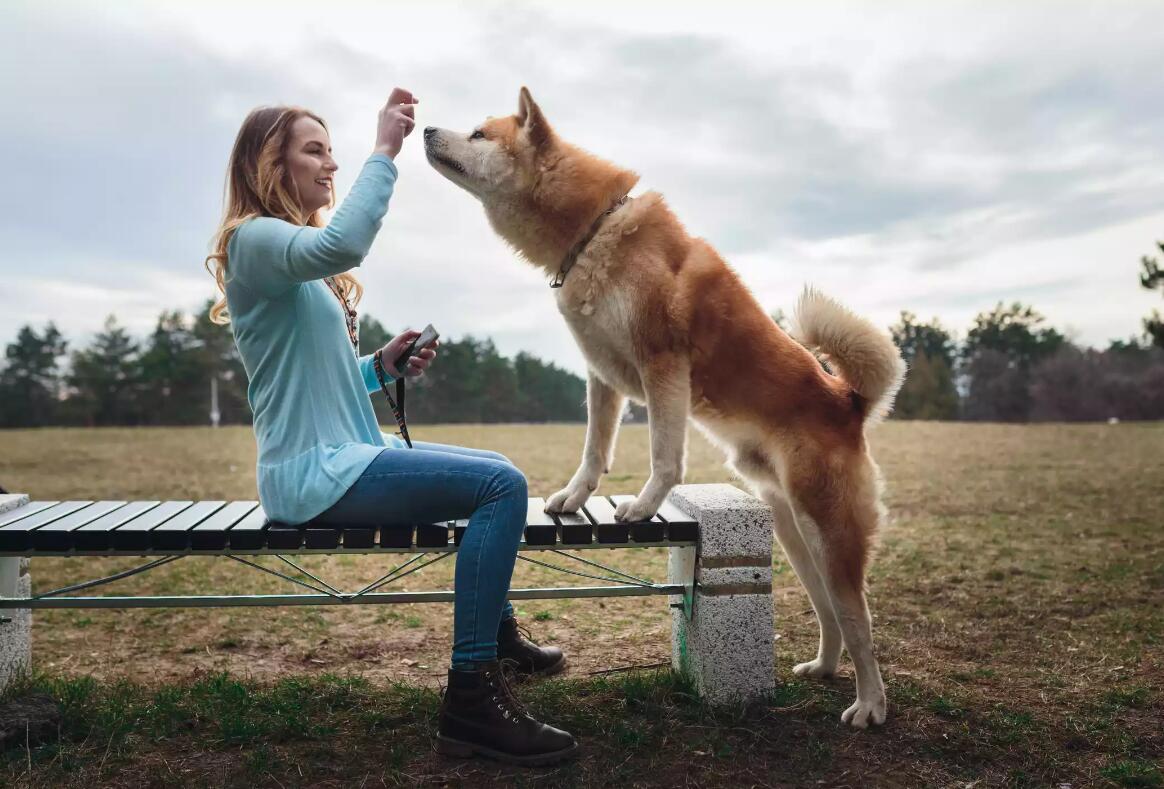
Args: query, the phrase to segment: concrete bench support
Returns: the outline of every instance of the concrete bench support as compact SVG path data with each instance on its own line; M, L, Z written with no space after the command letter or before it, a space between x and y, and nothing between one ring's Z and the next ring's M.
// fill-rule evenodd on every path
M29 669L31 665L31 609L15 609L11 610L0 610L0 689L6 688L12 680ZM0 597L29 597L31 593L28 558L0 557ZM28 502L28 496L21 494L0 494L0 515Z
M678 485L670 495L670 502L699 522L700 541L697 548L671 548L668 569L671 583L688 583L693 576L697 582L693 593L672 610L673 668L693 681L701 696L714 703L740 703L760 698L774 688L772 575L773 515L767 505L729 484Z

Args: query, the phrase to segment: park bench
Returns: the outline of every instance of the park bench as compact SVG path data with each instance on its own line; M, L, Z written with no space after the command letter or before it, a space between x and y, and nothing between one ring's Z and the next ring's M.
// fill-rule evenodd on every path
M453 601L453 590L382 591L386 586L457 553L466 522L345 527L311 523L294 526L269 521L256 501L36 501L23 494L0 494L0 687L30 665L32 609L386 604ZM512 600L563 598L664 595L672 599L672 666L690 677L704 696L715 702L750 700L773 686L773 616L771 598L771 514L765 505L729 485L680 485L651 521L620 524L613 516L621 497L593 497L579 514L545 514L543 499L531 497L519 559L575 576L604 582L600 585L510 589ZM303 593L158 596L78 596L74 594L142 573L188 556L220 556L309 590ZM320 554L413 554L359 590L344 592L296 564L289 556ZM139 556L148 561L127 570L32 595L29 559L48 556L69 557L81 567L88 557ZM667 584L641 578L594 560L597 550L664 547L670 550ZM274 555L290 570L273 569L254 560L262 555ZM571 566L562 566L528 555L546 551Z

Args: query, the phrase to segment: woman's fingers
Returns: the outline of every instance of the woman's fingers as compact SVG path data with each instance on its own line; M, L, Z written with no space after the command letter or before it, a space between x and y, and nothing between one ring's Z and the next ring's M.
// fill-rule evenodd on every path
M395 87L392 91L388 100L388 104L412 104L417 103L417 99L406 89Z

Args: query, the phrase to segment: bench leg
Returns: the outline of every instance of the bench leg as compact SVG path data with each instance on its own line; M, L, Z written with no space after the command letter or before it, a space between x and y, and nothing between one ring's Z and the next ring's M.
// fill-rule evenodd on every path
M31 609L0 609L0 690L6 688L11 681L29 669L31 656ZM31 582L28 573L29 559L16 557L0 557L0 597L28 597L31 593ZM28 496L7 494L0 496L0 514L27 503Z
M744 703L763 697L774 688L772 573L773 514L767 505L731 485L724 484L680 485L672 491L669 501L699 522L700 539L698 548L671 548L669 567L671 584L696 584L694 591L672 608L673 668L691 680L702 697L713 703Z

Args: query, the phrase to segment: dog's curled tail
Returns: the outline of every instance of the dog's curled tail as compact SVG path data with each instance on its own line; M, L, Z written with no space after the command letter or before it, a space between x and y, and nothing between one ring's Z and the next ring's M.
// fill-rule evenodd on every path
M852 390L867 403L867 422L879 420L888 414L905 375L906 366L889 334L812 287L806 287L795 308L793 335L809 348L820 349Z

